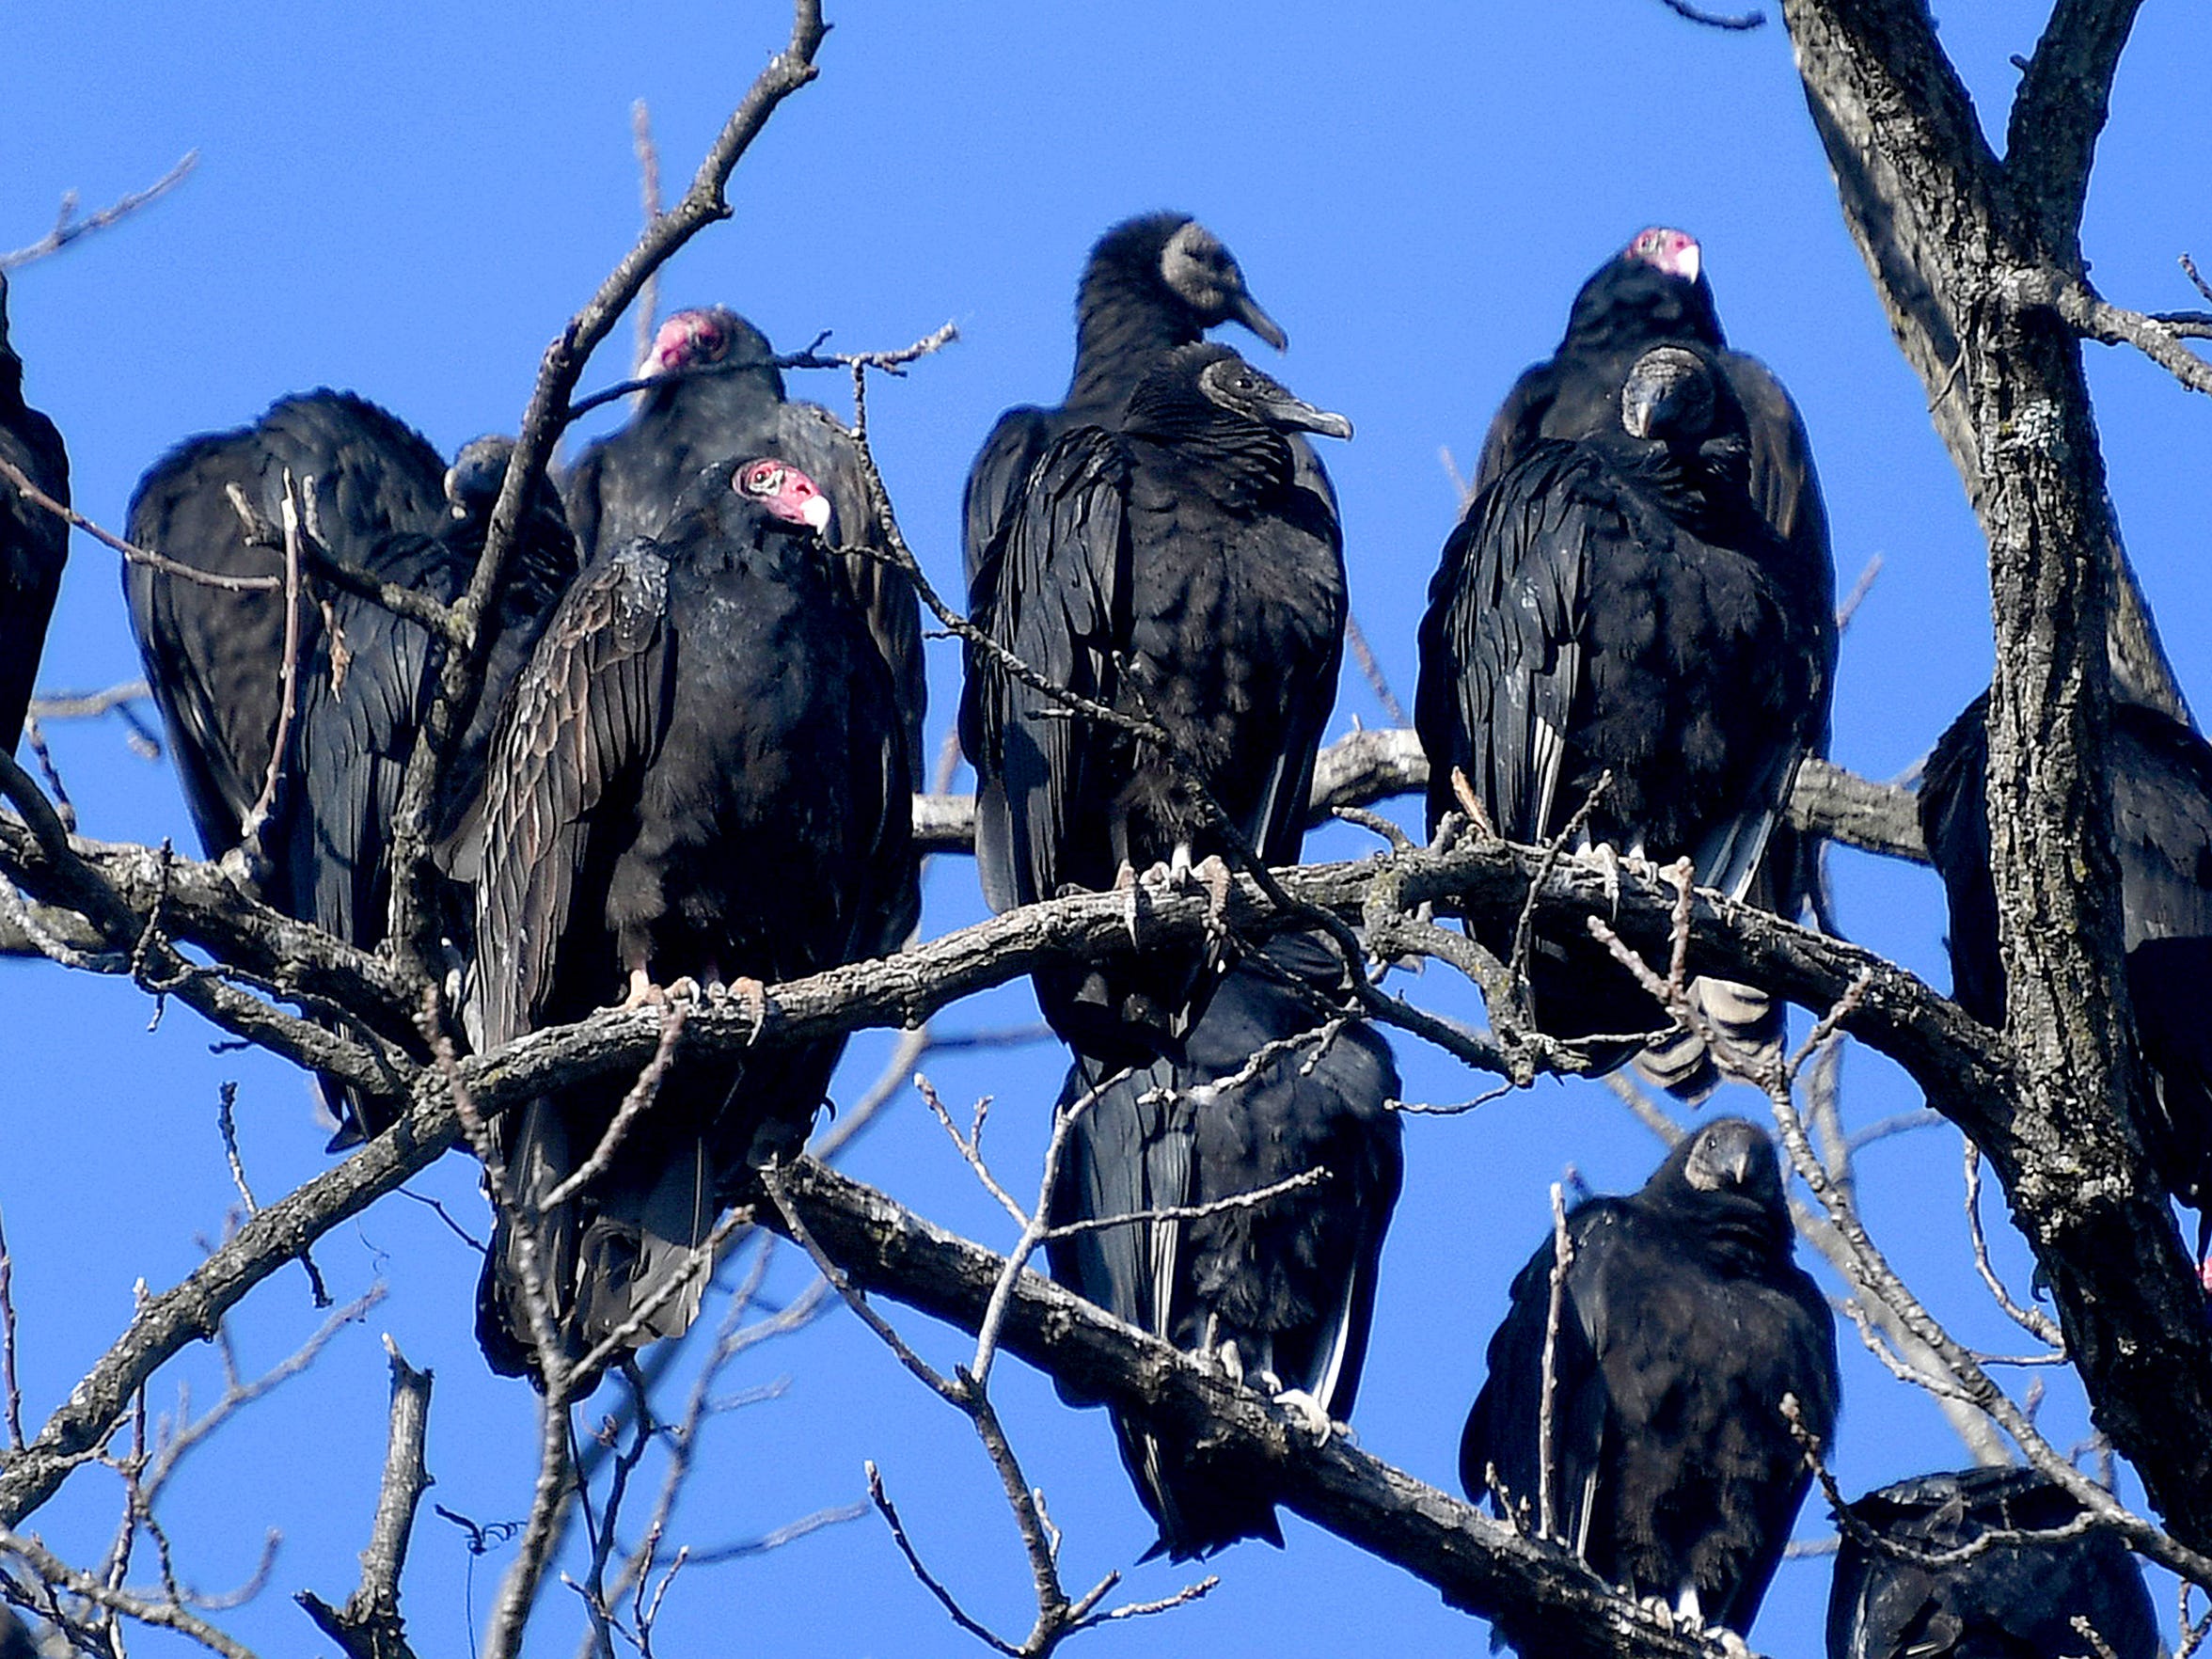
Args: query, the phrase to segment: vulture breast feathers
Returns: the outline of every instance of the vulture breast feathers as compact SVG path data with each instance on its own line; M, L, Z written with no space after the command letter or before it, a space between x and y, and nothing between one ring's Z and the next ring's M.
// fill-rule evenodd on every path
M1433 766L1429 804L1431 828L1456 805L1451 775L1462 773L1499 834L1540 845L1559 834L1611 773L1585 825L1584 840L1663 864L1689 857L1698 883L1757 901L1760 873L1798 763L1826 730L1833 672L1832 585L1799 569L1747 496L1745 417L1707 350L1663 345L1638 358L1617 392L1613 428L1586 440L1541 440L1476 498L1446 543L1421 628L1416 724ZM1651 1031L1664 1020L1654 1003L1593 945L1546 940L1530 965L1536 1018L1546 1032L1572 1038ZM1778 1041L1780 1010L1744 988L1753 1005L1741 1040L1751 1048Z
M561 606L521 680L497 735L483 807L455 862L477 881L480 960L472 993L472 1035L482 1048L687 980L717 996L831 968L877 950L888 915L915 905L905 738L889 674L817 532L830 523L830 504L805 475L777 459L718 462L694 480L660 537L603 554ZM675 1272L688 1272L722 1192L757 1147L796 1144L823 1098L842 1043L764 1051L757 1060L675 1060L647 1119L623 1139L608 1168L547 1220L556 1312L578 1352L624 1322ZM628 1084L620 1079L530 1104L505 1140L513 1198L533 1205L591 1155ZM488 1271L480 1333L499 1369L524 1370L513 1244L504 1228ZM696 1284L643 1326L643 1336L680 1332L698 1304Z
M2113 849L2119 864L2129 997L2153 1084L2151 1120L2141 1127L2154 1168L2172 1194L2204 1216L2204 1228L2212 1231L2212 747L2187 726L2148 706L2117 703L2105 750L2112 804ZM1955 999L1971 1016L1997 1027L2005 1019L2006 979L1999 948L1986 800L1987 693L1967 706L1938 741L1926 766L1918 803L1924 837L1947 893Z
M1079 1106L1051 1201L1055 1224L1205 1206L1321 1170L1319 1183L1196 1219L1135 1222L1071 1233L1050 1243L1053 1276L1123 1319L1191 1351L1203 1351L1316 1418L1349 1419L1367 1349L1382 1241L1403 1177L1399 1122L1387 1105L1400 1091L1389 1048L1375 1028L1355 1020L1321 1036L1342 1002L1335 953L1313 938L1282 935L1226 977L1188 1038L1186 1057L1098 1081L1098 1067L1078 1062L1060 1100L1063 1114ZM1206 1555L1245 1537L1282 1543L1270 1497L1247 1470L1223 1468L1129 1413L1115 1413L1116 1436L1141 1499L1160 1527L1159 1548L1178 1560Z
M1066 887L1107 889L1121 870L1223 854L1228 849L1190 780L1199 779L1240 834L1271 864L1296 860L1316 750L1334 699L1347 610L1341 534L1331 500L1300 483L1291 435L1304 431L1349 437L1351 423L1300 400L1227 348L1203 342L1165 354L1131 394L1115 426L1082 426L1058 436L1033 466L1002 536L1003 569L986 616L990 638L1051 686L1165 728L1175 758L1114 724L1075 712L972 645L961 715L961 740L978 774L978 858L987 896L999 910L1055 895ZM1177 1040L1203 999L1202 963L1162 959L1118 973L1040 972L1046 1016L1077 1048L1102 1059Z
M1683 1139L1636 1194L1584 1200L1566 1218L1572 1252L1553 1366L1555 1522L1559 1537L1607 1581L1746 1635L1779 1558L1810 1478L1780 1405L1793 1394L1808 1430L1827 1444L1836 1422L1840 1390L1832 1315L1815 1282L1795 1265L1778 1161L1767 1134L1743 1118L1719 1118ZM1510 1310L1488 1347L1489 1376L1468 1417L1461 1448L1461 1478L1472 1496L1496 1498L1491 1479L1535 1521L1539 1514L1541 1403L1554 1246L1548 1239L1513 1283ZM1541 1633L1506 1629L1525 1659L1545 1652Z
M586 556L621 549L637 538L656 536L671 522L680 498L703 467L726 460L773 458L788 462L809 477L831 503L841 542L857 549L837 561L893 678L906 722L911 788L921 788L922 737L927 693L918 597L910 579L879 556L889 545L873 506L857 448L835 419L816 404L788 400L773 348L759 329L727 308L705 308L674 312L662 324L640 376L652 382L624 428L587 448L562 481L569 514ZM890 943L905 938L912 917Z
M67 554L69 528L65 521L22 497L11 485L0 489L0 745L12 753L28 710L47 627L57 594ZM22 360L9 342L7 276L0 272L0 455L46 494L66 506L70 498L69 465L64 442L51 419L24 402Z

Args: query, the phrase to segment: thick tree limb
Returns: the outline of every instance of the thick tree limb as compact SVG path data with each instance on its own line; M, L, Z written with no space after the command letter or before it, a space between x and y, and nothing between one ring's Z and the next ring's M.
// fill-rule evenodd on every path
M2007 1027L2019 1065L1999 1149L1977 1130L2049 1284L2099 1425L2141 1472L2153 1501L2186 1545L2212 1545L2212 1447L2200 1430L2212 1398L2212 1346L2203 1341L2202 1293L2170 1227L2149 1228L2144 1200L2156 1193L2129 1123L2141 1095L2121 971L2117 884L2100 754L2113 682L2177 712L2184 706L2125 567L2105 482L2076 331L2018 276L2051 266L2077 278L2078 209L2114 67L2135 8L2129 0L2061 0L2014 109L2014 156L1997 161L1920 0L1786 0L1785 12L1809 104L1835 169L1845 213L1907 357L1920 374L1989 545L1996 636L1989 792L2002 950L2010 988ZM2175 1339L2154 1364L2140 1343L2157 1322Z
M1926 863L1912 791L1861 778L1825 761L1809 758L1800 766L1789 809L1793 823L1811 832L1866 851ZM1326 823L1336 809L1359 807L1426 789L1430 769L1415 735L1406 728L1356 731L1324 748L1319 755L1309 803L1308 825ZM974 812L972 796L941 794L915 798L913 832L924 852L966 852L973 847Z
M1561 1654L1683 1656L1718 1651L1605 1587L1563 1547L1538 1541L1334 1437L1322 1446L1262 1397L1193 1362L1167 1344L1118 1321L1035 1272L1024 1272L1007 1296L1002 1341L1007 1350L1095 1397L1145 1413L1183 1434L1199 1432L1225 1462L1240 1464L1293 1510L1430 1583L1451 1604L1487 1618L1507 1611L1544 1619ZM781 1184L809 1232L861 1289L890 1296L972 1332L981 1325L1004 1271L1003 1259L919 1218L883 1194L806 1160L785 1168ZM762 1207L763 1219L777 1226L773 1206Z

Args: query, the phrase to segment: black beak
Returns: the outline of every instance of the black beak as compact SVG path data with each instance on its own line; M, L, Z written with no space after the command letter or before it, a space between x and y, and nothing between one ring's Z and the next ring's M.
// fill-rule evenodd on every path
M1270 400L1262 406L1261 414L1267 423L1280 430L1298 430L1346 440L1353 436L1353 424L1345 416L1319 408L1287 393Z
M1236 295L1231 316L1280 353L1288 349L1288 337L1278 324L1245 292Z

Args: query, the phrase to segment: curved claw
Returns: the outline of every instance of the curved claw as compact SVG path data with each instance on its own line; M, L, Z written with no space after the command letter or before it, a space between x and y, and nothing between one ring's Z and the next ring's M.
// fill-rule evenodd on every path
M1272 1395L1274 1404L1291 1417L1298 1425L1313 1434L1317 1446L1325 1446L1339 1430L1339 1426L1334 1423L1326 1410L1313 1395L1303 1389L1284 1389Z

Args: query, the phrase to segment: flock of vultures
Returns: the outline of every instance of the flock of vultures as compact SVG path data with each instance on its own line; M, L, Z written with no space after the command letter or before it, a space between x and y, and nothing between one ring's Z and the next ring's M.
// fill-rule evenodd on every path
M1130 893L1130 948L1106 961L1039 967L1037 998L1074 1058L1060 1107L1075 1118L1053 1205L1059 1223L1181 1212L1057 1237L1051 1272L1089 1299L1272 1395L1321 1434L1351 1412L1402 1164L1391 1051L1349 1007L1346 960L1319 935L1149 946L1138 927L1146 885L1225 893L1230 867L1296 863L1348 626L1343 535L1317 438L1350 438L1351 423L1301 399L1208 332L1228 323L1285 345L1223 243L1188 216L1155 213L1111 229L1081 276L1073 379L1058 406L1010 409L983 441L963 505L970 638L957 731L977 779L977 866L999 910L1081 890ZM900 949L918 921L910 825L924 697L917 593L893 561L854 443L826 413L788 400L768 341L731 311L682 311L659 328L632 419L536 490L480 628L481 693L446 720L432 893L468 1042L482 1051L612 1004L730 998L759 1011L766 986ZM1695 239L1658 228L1640 233L1574 295L1559 349L1511 387L1435 575L1422 628L1416 726L1431 764L1430 830L1473 828L1598 861L1690 862L1698 884L1797 918L1816 894L1815 853L1783 812L1799 761L1826 748L1838 638L1826 523L1803 422L1771 372L1726 345ZM315 581L312 604L198 579L280 572L289 474L325 560L450 604L472 581L512 446L478 439L450 466L403 421L356 396L323 389L280 400L253 426L184 441L144 475L129 516L128 606L192 815L211 858L238 849L269 902L364 948L382 942L392 908L394 820L446 655L426 626L348 584ZM1462 1481L1478 1502L1534 1513L1604 1577L1706 1626L1747 1633L1809 1483L1782 1401L1825 1443L1840 1408L1828 1303L1794 1259L1781 1167L1763 1130L1727 1116L1683 1139L1640 1191L1573 1207L1563 1274L1547 1238L1517 1279L1462 1442ZM570 1360L625 1327L636 1343L682 1331L698 1296L665 1292L758 1164L800 1146L840 1054L835 1042L707 1059L678 1048L651 1107L580 1184L630 1080L575 1085L497 1123L505 1199L479 1295L482 1345L501 1372L536 1368L526 1253ZM1978 1470L1910 1479L1853 1506L1830 1608L1836 1656L2084 1652L2076 1616L2124 1659L2153 1653L2157 1637L2134 1561L2108 1533L1962 1550L1987 1528L2062 1525L2072 1501L2026 1470ZM2159 1088L2143 1137L2172 1194L2203 1209L2212 1177L2212 1028L2200 1010L2212 942L2212 750L2159 712L2124 706L2111 750L2132 998ZM1687 1101L1772 1061L1784 1010L1758 986L1698 984L1699 1041L1587 937L1536 932L1523 1015L1602 1068L1634 1062ZM1980 703L1936 745L1921 799L1948 894L1959 1001L2002 1023ZM1130 1411L1115 1411L1123 1460L1172 1556L1278 1535L1269 1492ZM0 501L0 739L16 740L64 555L63 523L9 491ZM24 400L0 307L0 454L64 498L63 444ZM389 1106L326 1087L341 1143L378 1132ZM1215 1204L1317 1169L1323 1175L1261 1204ZM1508 1628L1525 1654L1547 1650L1543 1630ZM289 629L296 708L282 719ZM1502 959L1513 930L1475 929Z

